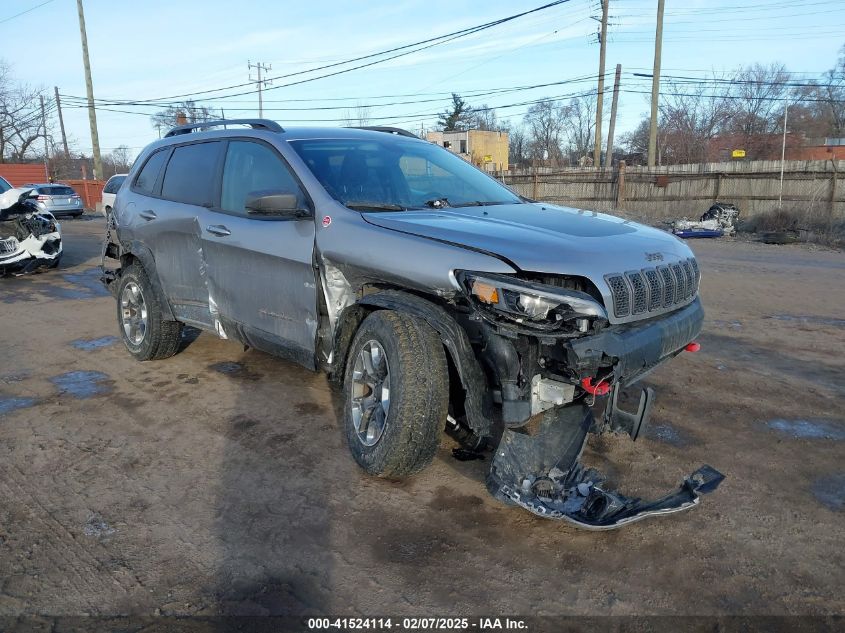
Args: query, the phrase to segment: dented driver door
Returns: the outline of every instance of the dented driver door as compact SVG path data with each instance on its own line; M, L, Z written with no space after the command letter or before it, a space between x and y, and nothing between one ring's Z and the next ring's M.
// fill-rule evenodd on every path
M306 198L285 162L272 146L257 140L229 140L223 167L219 201L217 207L201 210L200 225L207 274L209 303L218 333L271 353L291 359L313 369L315 358L314 344L317 326L317 301L315 272L313 262L315 227L313 218L292 219L250 215L245 208L246 199L256 191L282 190L300 194L303 206L307 206Z

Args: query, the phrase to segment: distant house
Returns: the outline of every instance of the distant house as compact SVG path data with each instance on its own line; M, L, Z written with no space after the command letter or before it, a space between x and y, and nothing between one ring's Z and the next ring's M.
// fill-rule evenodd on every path
M440 132L427 132L427 140L443 147L459 155L466 160L487 171L499 171L508 170L509 137L507 132L476 130Z

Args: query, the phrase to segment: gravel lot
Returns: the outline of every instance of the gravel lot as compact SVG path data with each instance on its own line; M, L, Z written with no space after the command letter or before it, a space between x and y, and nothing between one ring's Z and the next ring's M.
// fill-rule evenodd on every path
M63 222L66 255L60 269L0 283L0 617L27 614L454 614L728 615L845 613L845 459L845 254L806 247L706 240L692 244L702 265L706 322L700 354L684 354L648 377L658 395L648 436L635 443L624 437L591 438L588 457L630 493L662 493L704 462L728 475L721 487L695 510L605 533L584 532L501 505L488 495L482 481L488 462L455 462L446 438L432 467L405 484L365 477L347 452L333 394L324 376L205 334L185 338L185 350L170 360L144 364L133 361L118 339L114 301L97 282L102 218Z

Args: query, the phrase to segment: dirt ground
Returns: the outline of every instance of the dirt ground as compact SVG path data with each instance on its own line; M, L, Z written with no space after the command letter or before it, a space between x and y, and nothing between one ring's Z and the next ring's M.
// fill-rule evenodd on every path
M369 478L351 461L339 422L337 401L324 376L205 334L186 338L184 350L170 360L140 364L131 358L117 338L115 302L97 283L102 218L64 222L65 257L60 270L0 282L0 616L82 614L455 614L728 615L845 613L845 459L845 254L805 247L708 240L692 244L703 268L703 295L707 316L701 353L682 355L647 378L658 394L649 435L635 443L624 437L591 438L589 458L632 494L663 493L705 462L728 475L721 488L690 512L648 520L614 532L586 532L503 506L488 495L482 481L489 462L455 462L445 438L433 466L405 484Z

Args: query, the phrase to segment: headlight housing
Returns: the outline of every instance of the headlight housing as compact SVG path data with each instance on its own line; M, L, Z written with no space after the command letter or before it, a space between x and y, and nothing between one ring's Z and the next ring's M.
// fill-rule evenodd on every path
M458 271L455 275L466 295L477 308L493 310L521 324L541 326L559 326L567 322L575 320L579 330L586 331L593 319L607 320L607 315L603 306L587 293L523 280L504 275L467 271Z

